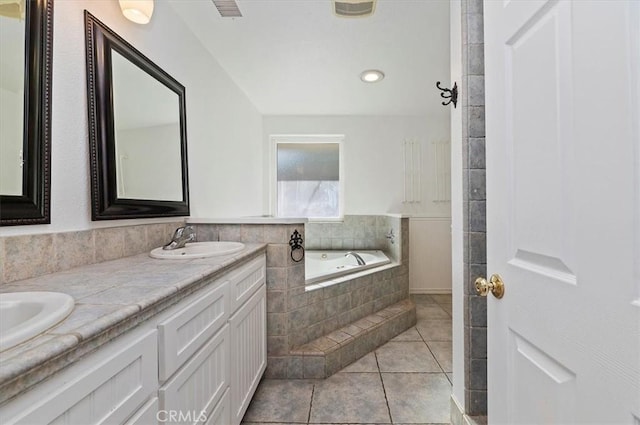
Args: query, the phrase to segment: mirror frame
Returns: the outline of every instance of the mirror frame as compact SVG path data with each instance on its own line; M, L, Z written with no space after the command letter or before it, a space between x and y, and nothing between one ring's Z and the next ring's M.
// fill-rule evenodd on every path
M95 17L85 10L85 28L88 104L92 213L92 221L103 220L158 217L185 216L190 215L189 204L186 130L186 112L185 87ZM117 52L178 95L179 106L182 180L183 201L169 201L138 199L118 198L117 191L114 112L113 107L112 72L112 50Z
M24 118L23 131L23 152L22 195L0 195L0 226L43 224L50 224L51 138L51 107L53 20L53 0L31 0L27 2L25 24L25 89L23 113Z

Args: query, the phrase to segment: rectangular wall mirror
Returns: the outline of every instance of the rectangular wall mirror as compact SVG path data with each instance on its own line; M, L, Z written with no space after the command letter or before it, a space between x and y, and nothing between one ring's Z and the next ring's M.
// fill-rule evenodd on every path
M89 104L90 161L92 184L92 220L98 220L189 215L186 131L185 88L168 74L85 10L87 69L87 81Z
M53 14L53 0L18 0L0 2L0 226L50 223L50 126Z

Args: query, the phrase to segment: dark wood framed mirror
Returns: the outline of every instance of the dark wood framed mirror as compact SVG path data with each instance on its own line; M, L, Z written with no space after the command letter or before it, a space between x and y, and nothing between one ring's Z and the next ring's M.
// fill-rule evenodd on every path
M53 18L53 0L27 0L21 6L19 2L0 5L0 39L2 57L0 63L0 80L3 110L0 125L2 129L0 144L0 226L6 226L50 223L50 168L51 134L50 128Z
M88 12L85 10L87 78L92 210L92 220L102 220L189 215L185 87Z

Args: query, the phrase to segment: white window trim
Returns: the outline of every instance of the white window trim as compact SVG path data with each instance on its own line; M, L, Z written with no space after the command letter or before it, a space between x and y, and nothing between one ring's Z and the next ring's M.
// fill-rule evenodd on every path
M343 221L344 215L345 183L344 162L345 164L343 144L345 136L338 134L323 134L309 135L282 134L278 135L269 135L270 142L269 181L269 206L270 214L275 217L277 216L277 145L287 143L337 143L339 147L339 216L334 218L316 217L307 217L308 221L313 222L328 222Z

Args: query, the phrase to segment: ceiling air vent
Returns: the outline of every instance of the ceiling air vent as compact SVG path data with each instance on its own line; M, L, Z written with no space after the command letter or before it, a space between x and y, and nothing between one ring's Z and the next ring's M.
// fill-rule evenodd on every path
M375 9L376 0L334 0L334 11L337 16L344 17L364 17L372 15Z
M242 13L241 13L235 0L212 0L218 11L222 17L242 17Z

